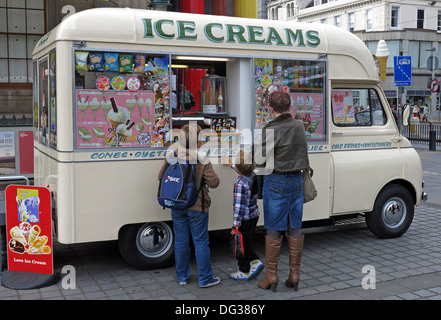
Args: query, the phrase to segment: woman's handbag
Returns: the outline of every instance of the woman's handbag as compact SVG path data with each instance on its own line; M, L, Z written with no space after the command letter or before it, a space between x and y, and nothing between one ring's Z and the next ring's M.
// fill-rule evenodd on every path
M229 251L230 255L235 259L239 259L245 257L243 241L243 237L242 235L236 227L234 236L230 234Z
M314 184L312 179L313 173L313 169L311 168L306 168L308 169L304 169L302 173L303 181L304 199L304 203L310 202L310 201L314 200L317 196L317 191Z

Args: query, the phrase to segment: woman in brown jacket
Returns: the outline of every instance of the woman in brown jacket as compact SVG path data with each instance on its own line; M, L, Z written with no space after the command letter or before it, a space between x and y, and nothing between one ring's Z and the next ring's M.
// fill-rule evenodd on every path
M176 272L179 282L183 285L187 284L190 274L190 258L191 254L190 243L190 238L193 237L199 280L199 286L203 288L214 286L220 283L220 279L214 276L210 262L209 236L208 233L208 210L211 203L207 187L215 188L219 185L220 181L211 163L205 155L199 154L195 148L189 148L193 145L196 146L197 138L201 130L200 126L194 125L186 125L181 128L181 133L179 141L183 141L178 146L176 153L179 159L184 159L192 163L196 163L195 175L196 187L199 191L202 181L205 181L198 195L195 205L184 210L172 210L171 213L173 223L175 238L175 256ZM161 179L165 164L165 161L157 177ZM200 147L199 142L197 142L197 147ZM201 204L204 199L204 205Z

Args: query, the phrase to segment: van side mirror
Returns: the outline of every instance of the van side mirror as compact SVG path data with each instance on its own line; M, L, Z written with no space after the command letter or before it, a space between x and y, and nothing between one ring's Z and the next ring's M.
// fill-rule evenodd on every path
M410 105L407 105L404 110L403 113L402 120L404 128L405 127L409 126L409 122L410 118L411 109Z

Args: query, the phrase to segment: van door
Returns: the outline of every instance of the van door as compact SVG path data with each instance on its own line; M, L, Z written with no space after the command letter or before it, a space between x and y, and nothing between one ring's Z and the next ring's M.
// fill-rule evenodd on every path
M331 185L333 192L332 215L371 211L378 193L386 183L401 174L402 165L401 156L394 138L397 133L396 125L390 111L389 106L383 95L380 96L381 89L374 87L356 87L352 86L345 86L333 87L331 94L331 120L330 126L331 160L333 171L333 181Z

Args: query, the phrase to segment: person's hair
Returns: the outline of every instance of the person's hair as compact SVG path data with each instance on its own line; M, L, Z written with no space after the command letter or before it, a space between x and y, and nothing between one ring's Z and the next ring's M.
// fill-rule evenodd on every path
M281 114L288 112L291 105L291 100L289 94L285 92L279 91L273 91L269 96L269 105L273 108L274 112Z
M236 156L235 165L237 169L242 175L247 176L251 175L254 169L254 166L251 154L242 150L240 150L238 154Z
M199 138L199 134L202 130L200 126L195 124L185 124L181 129L180 133L179 134L179 143L184 147L188 149L191 147L196 147ZM194 141L190 141L190 139L195 139Z

